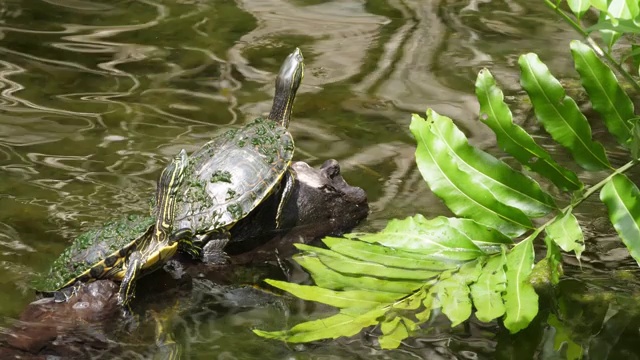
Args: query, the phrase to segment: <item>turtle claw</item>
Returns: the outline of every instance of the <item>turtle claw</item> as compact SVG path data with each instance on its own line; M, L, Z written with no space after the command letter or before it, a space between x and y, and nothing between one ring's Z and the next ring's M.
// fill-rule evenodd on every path
M212 265L224 265L230 263L230 258L223 250L225 246L229 241L230 235L227 231L221 231L221 232L212 234L208 241L202 248L201 254L203 262Z
M224 251L217 249L209 249L209 251L205 250L202 254L202 262L212 265L224 265L230 263L230 257Z

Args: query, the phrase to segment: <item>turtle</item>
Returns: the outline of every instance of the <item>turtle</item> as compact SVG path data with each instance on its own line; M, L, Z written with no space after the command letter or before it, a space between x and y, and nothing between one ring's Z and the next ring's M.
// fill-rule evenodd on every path
M73 293L75 284L89 282L100 279L109 279L121 282L118 295L118 303L126 306L133 297L135 282L138 278L149 273L163 265L177 251L179 239L171 236L176 197L183 181L188 163L187 152L183 149L163 170L157 182L155 209L152 217L131 215L122 220L109 223L101 229L83 234L55 260L47 276L36 282L36 288L44 295L53 295L57 301L64 301ZM189 244L182 244L180 248L189 251Z
M276 224L278 228L283 207L291 193L296 175L290 167L294 152L294 141L288 128L295 96L304 74L304 59L298 47L285 59L280 69L275 82L275 93L271 110L267 117L259 117L243 127L230 130L208 142L190 156L184 184L177 201L173 227L177 231L172 235L177 238L188 239L202 247L201 257L204 262L214 264L225 264L229 259L223 249L230 239L229 229L247 215L278 189L282 192L276 212Z

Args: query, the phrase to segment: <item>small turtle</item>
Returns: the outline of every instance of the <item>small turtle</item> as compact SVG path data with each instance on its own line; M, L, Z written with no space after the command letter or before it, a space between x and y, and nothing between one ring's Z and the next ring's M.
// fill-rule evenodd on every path
M48 275L36 282L36 287L41 293L54 295L59 301L63 301L73 292L74 284L81 282L89 282L100 279L109 279L121 281L117 302L126 306L133 296L135 281L140 277L162 266L177 250L180 240L171 236L173 219L175 212L176 196L183 182L188 161L187 153L183 149L161 173L156 190L156 204L153 217L131 216L124 221L111 222L99 230L87 233L77 239L54 263ZM180 245L189 251L192 247L188 242Z

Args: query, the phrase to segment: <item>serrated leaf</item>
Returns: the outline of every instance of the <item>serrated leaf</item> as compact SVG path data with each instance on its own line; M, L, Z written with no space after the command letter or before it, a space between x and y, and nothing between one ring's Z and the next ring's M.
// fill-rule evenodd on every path
M576 190L583 187L576 174L558 164L551 158L550 154L537 144L531 136L521 127L513 123L511 111L504 101L504 96L488 69L482 69L478 74L476 82L476 94L480 103L481 121L488 125L496 135L497 141L501 148L513 156L522 164L533 171L546 177L562 190Z
M368 309L385 304L388 304L404 296L403 294L374 291L357 290L337 291L326 289L316 286L302 285L275 280L269 279L264 281L275 287L288 292L301 299L323 303L332 306L340 308L349 308Z
M423 286L424 281L386 280L363 275L361 276L348 276L330 269L325 265L315 256L297 255L293 259L302 266L312 277L316 285L323 288L335 290L368 290L404 294L409 294Z
M620 237L634 259L640 264L640 205L638 201L640 197L640 192L635 184L622 174L616 174L602 189L600 195L600 199L607 206L609 218Z
M454 124L452 120L430 109L427 113L430 122L431 144L424 144L432 149L436 149L439 153L448 155L448 159L439 159L439 162L455 162L460 170L466 173L479 184L486 188L500 203L519 209L530 217L537 217L545 215L555 208L553 198L541 190L539 186L535 181L521 173L514 170L506 164L493 156L470 145L466 137Z
M362 313L352 312L348 313L343 311L330 317L302 323L295 326L289 330L283 331L275 331L271 332L254 329L253 332L264 338L276 339L294 343L307 342L315 341L325 339L335 339L343 336L348 337L352 336L360 332L364 328L378 324L378 318L384 315L386 309L377 308Z
M633 104L628 96L621 87L615 75L599 58L589 46L579 41L571 41L571 49L577 71L580 75L582 84L588 94L594 109L601 115L608 129L616 138L619 143L626 146L631 133L631 126L628 121L635 117Z
M470 288L474 306L476 307L476 317L481 321L488 322L501 316L505 313L505 307L502 296L506 289L506 274L504 270L504 266L506 262L506 258L504 254L499 254L489 259L478 279L478 281L471 285Z
M538 310L538 297L532 285L529 283L528 278L532 271L534 258L533 237L530 236L514 247L507 256L507 268L506 275L507 279L506 292L504 297L506 309L504 321L504 325L511 333L515 333L527 327L537 314Z
M415 252L417 257L423 257L428 256L429 259L444 259L462 261L472 260L485 254L471 239L478 239L484 242L497 241L505 241L506 237L495 230L478 224L474 227L470 222L454 222L453 224L462 226L457 229L446 217L439 217L428 220L419 214L402 220L390 220L383 231L373 234L346 234L346 238L353 238L370 243L378 243L388 247L407 250L411 252Z
M322 240L330 249L340 254L359 260L377 263L385 266L410 269L435 270L444 270L458 267L459 262L431 260L424 257L423 255L381 245L369 243L361 241L342 238L330 237L325 237Z
M437 297L437 304L441 307L443 312L451 322L452 327L456 326L466 320L471 316L472 309L472 305L470 297L470 290L466 283L459 277L453 276L441 281L432 287L433 291Z
M584 237L580 226L576 217L570 212L566 212L565 214L556 218L545 230L548 237L552 239L557 244L565 251L568 252L574 251L578 260L579 260L581 254L585 248Z
M359 276L364 274L385 279L418 280L426 280L438 276L440 271L405 269L390 267L375 263L364 261L356 260L326 249L318 248L303 244L294 244L298 249L315 254L324 265L331 269L344 274Z
M532 102L536 116L553 139L569 150L576 161L580 166L590 171L610 169L610 165L606 157L604 147L599 143L592 140L590 127L587 120L580 111L575 101L566 95L564 90L558 81L551 74L545 64L541 62L536 54L530 53L520 57L519 62L522 73L521 84L528 94Z
M567 0L567 2L571 10L576 16L579 20L589 8L590 4L589 0Z
M406 339L410 335L405 325L401 320L401 318L396 316L391 319L387 321L386 320L381 323L381 327L382 335L378 339L381 348L386 349L392 349L397 348L400 344L402 340Z

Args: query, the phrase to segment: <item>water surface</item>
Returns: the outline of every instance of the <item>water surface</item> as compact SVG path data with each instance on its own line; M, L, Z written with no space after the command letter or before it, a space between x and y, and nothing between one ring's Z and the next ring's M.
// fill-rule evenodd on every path
M183 147L191 152L219 133L268 112L271 105L274 77L283 58L297 45L305 55L306 73L295 104L291 129L297 145L296 158L317 166L330 157L340 161L346 180L367 190L372 212L358 230L377 231L390 219L421 213L431 217L449 212L427 189L413 162L414 143L408 128L411 112L423 113L428 106L456 120L474 144L500 155L491 134L477 119L478 107L474 94L475 77L479 69L488 66L508 95L519 95L517 59L521 53L536 51L558 77L574 77L568 49L569 41L578 37L538 1L315 0L215 1L194 0L150 1L7 0L0 2L0 270L0 316L13 320L34 296L28 284L31 276L45 270L75 236L112 218L114 214L146 212L161 167ZM248 330L254 326L278 329L330 311L324 308L301 304L285 311L274 305L234 311L232 304L199 317L190 314L179 337L192 359L209 358L212 352L225 359L275 358L318 359L358 358L397 359L434 358L488 359L515 353L528 357L537 352L538 338L515 350L510 347L521 338L508 336L494 324L450 330L428 330L395 352L379 351L373 338L367 335L308 346L293 347L258 339ZM617 265L624 256L615 237L606 237L606 250L590 254L600 263ZM581 215L585 221L604 214L600 205ZM528 124L529 114L523 110L516 120ZM557 157L569 165L568 157L560 152ZM130 351L144 353L138 346Z

